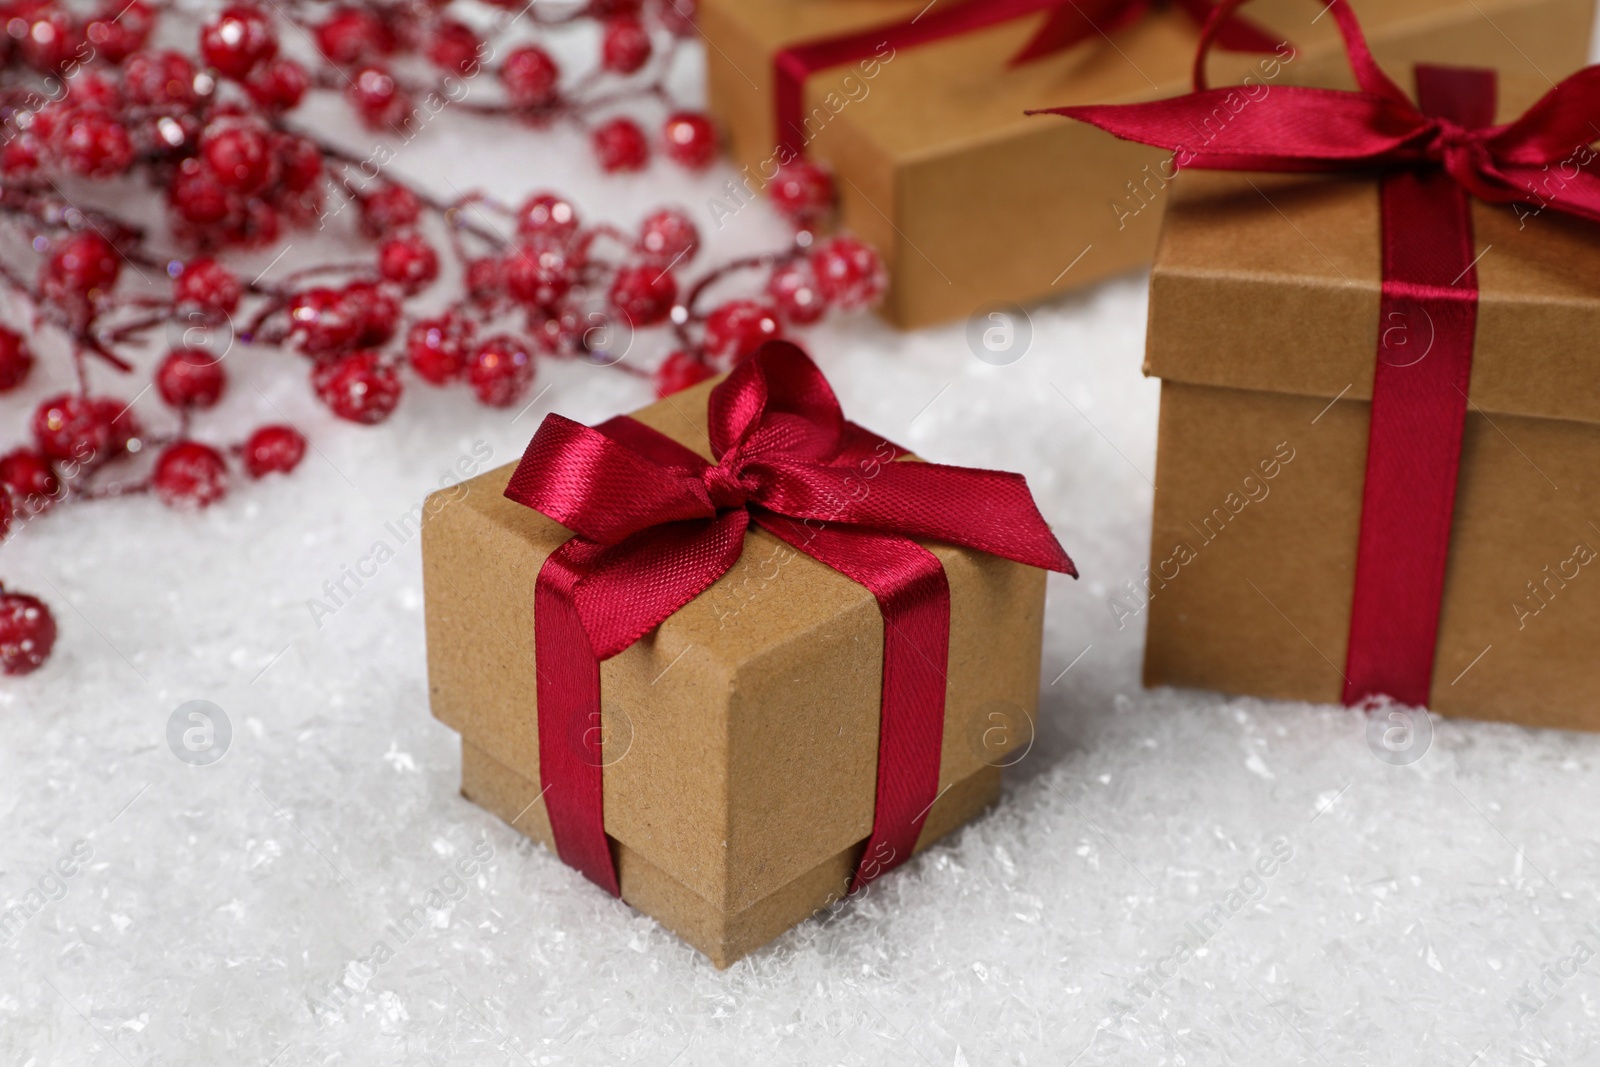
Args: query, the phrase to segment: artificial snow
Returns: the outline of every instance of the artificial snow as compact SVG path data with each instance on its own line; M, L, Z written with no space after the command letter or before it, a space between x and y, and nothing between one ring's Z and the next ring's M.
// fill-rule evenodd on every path
M48 600L62 629L53 660L37 675L0 684L0 902L8 908L0 983L0 1056L14 1064L676 1064L1181 1065L1597 1063L1600 1031L1600 737L1435 719L1431 750L1413 765L1388 765L1369 748L1363 715L1344 709L1139 687L1143 618L1119 625L1106 600L1146 563L1158 386L1140 377L1145 278L1127 277L1035 310L1027 355L1002 367L975 358L963 323L901 336L868 316L835 321L805 338L854 419L934 460L1022 471L1085 577L1051 580L1038 736L993 811L848 903L724 972L459 795L459 739L428 716L418 544L397 521L465 460L481 469L515 460L546 412L594 421L649 401L647 384L611 369L542 363L532 406L501 413L415 383L392 422L375 430L337 423L312 400L293 353L242 348L229 355L230 396L201 426L229 439L260 422L293 420L315 445L295 475L243 486L199 516L137 498L78 506L27 525L4 548L3 580ZM747 206L718 232L706 207L733 171L596 179L576 134L535 135L508 147L495 127L465 120L431 129L392 164L442 191L481 185L511 200L543 184L574 192L585 215L633 222L662 200L683 202L706 230L708 259L775 245L784 232L764 204ZM167 738L174 709L196 699L216 705L232 727L226 756L206 766L178 757ZM382 543L394 554L336 606L324 590ZM23 400L0 405L4 426L20 426ZM138 407L153 424L163 416L148 395Z

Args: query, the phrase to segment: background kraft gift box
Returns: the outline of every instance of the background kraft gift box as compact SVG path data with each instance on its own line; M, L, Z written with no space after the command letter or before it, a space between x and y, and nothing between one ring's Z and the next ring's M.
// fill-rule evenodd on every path
M717 583L601 668L605 827L618 862L622 895L724 967L844 896L872 825L883 662L883 623L877 604L867 589L752 525L740 560ZM429 498L423 538L428 663L433 713L463 736L463 793L535 840L554 847L540 783L534 687L534 584L545 557L571 535L564 526L502 495L514 466L505 466ZM1015 745L1029 743L1039 681L1045 572L975 551L929 544L948 575L951 599L949 668L938 794L918 840L918 850L973 817L998 797L1001 761ZM636 412L631 417L707 457L707 382Z
M1379 323L1379 183L1368 178L1185 172L1175 184L1152 277L1146 373L1163 379L1149 599L1144 603L1144 575L1110 606L1129 625L1148 610L1145 682L1330 703L1341 700L1361 514L1371 393L1380 328L1412 331L1425 352L1427 323ZM1592 340L1600 334L1600 226L1551 211L1471 201L1480 297L1466 424L1429 706L1440 713L1560 728L1600 729L1600 434L1600 369ZM1549 85L1501 78L1501 121L1520 115Z
M1161 151L1104 137L1086 126L1026 117L1024 109L1160 99L1188 90L1197 34L1195 21L1176 8L1157 12L1118 34L1013 68L1007 62L1040 27L1042 14L957 38L897 50L890 60L818 72L805 84L810 156L835 169L844 226L875 245L889 266L891 286L880 310L895 326L913 328L968 316L987 304L1040 299L1150 262L1169 171ZM710 207L720 226L772 177L775 146L772 60L777 51L806 41L913 17L928 0L701 0L700 24L706 43L709 106L727 130L743 184ZM1366 0L1354 3L1380 63L1399 70L1418 60L1484 67L1555 79L1584 64L1594 12L1593 0ZM1293 43L1295 58L1219 51L1210 62L1214 83L1351 85L1335 30L1314 0L1259 0L1245 12L1250 20Z

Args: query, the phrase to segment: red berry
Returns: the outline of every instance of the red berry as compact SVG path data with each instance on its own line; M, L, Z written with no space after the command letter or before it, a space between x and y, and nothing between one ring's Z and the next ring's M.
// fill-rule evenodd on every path
M886 273L876 252L869 246L851 237L839 236L826 241L812 252L811 259L820 292L830 304L850 310L871 306L880 299L887 285Z
M155 378L157 389L164 401L172 407L180 409L206 409L214 406L220 399L226 384L226 377L220 362L201 350L173 350L158 367Z
M465 289L470 299L477 304L488 304L499 298L505 292L505 274L503 261L493 257L481 257L468 262L465 272Z
M242 448L245 470L251 478L260 478L271 473L286 473L291 471L302 461L306 448L306 440L298 431L288 425L268 425L254 431Z
M32 431L40 453L52 460L71 460L85 464L104 458L111 453L111 423L94 400L70 394L62 394L46 400L36 408L32 420Z
M243 286L233 273L211 258L198 258L187 263L173 282L173 295L176 303L198 308L212 317L226 316L236 310L243 294Z
M421 201L409 188L398 185L386 185L360 200L361 228L366 235L373 238L380 238L415 224L420 217L422 209Z
M545 192L532 195L525 201L517 212L517 232L522 237L546 237L565 242L575 234L579 226L579 219L576 210L570 202L554 193Z
M52 4L41 3L32 7L19 16L12 16L7 31L17 43L17 48L23 61L42 73L56 74L77 56L84 42L76 21L69 12Z
M345 286L340 295L342 301L348 305L360 327L356 344L363 347L377 347L389 341L397 331L401 314L400 302L386 288L367 282L354 282Z
M666 319L676 301L678 289L675 278L669 270L650 264L623 266L617 271L608 294L609 303L636 329L658 324Z
M302 193L313 189L323 173L323 167L321 151L314 142L302 137L285 135L277 138L275 142L283 185L289 192Z
M188 158L180 164L172 178L168 193L171 207L184 221L197 226L210 226L221 222L229 216L231 206L227 190L212 172L196 158Z
M387 239L380 247L378 255L378 269L381 276L398 285L407 293L415 293L433 282L439 275L439 258L432 247L417 234L404 234Z
M426 47L426 56L432 64L449 73L467 76L474 76L480 63L480 50L483 46L477 35L467 25L446 17L435 25Z
M667 118L664 128L666 154L675 162L684 167L695 170L703 169L716 159L718 143L715 127L705 115L693 112L677 112Z
M796 226L809 229L829 213L835 202L834 183L829 173L817 165L805 160L796 160L780 168L769 187L770 194L778 210Z
M157 107L189 107L199 99L194 86L196 72L193 65L187 57L176 51L139 52L129 56L122 68L122 91L128 102L135 105Z
M319 398L339 417L353 422L370 425L382 422L394 411L400 399L402 384L392 368L385 364L376 352L362 351L348 354L317 366L312 374L312 384Z
M316 40L323 55L336 65L352 65L374 60L393 51L395 46L394 36L377 15L365 9L339 8L315 28Z
M0 151L0 173L13 178L28 175L38 170L42 161L43 147L37 137L26 134L11 138Z
M0 327L0 393L8 392L18 387L27 377L34 363L34 357L22 336L14 331Z
M208 169L224 187L246 194L257 192L269 181L272 171L272 161L269 138L266 130L253 124L223 120L208 127L201 137L200 153Z
M27 675L41 666L50 655L57 635L56 624L47 606L34 596L17 593L0 593L0 671L11 676Z
M292 298L289 308L290 332L297 338L300 350L305 354L313 357L325 355L354 346L363 332L365 310L346 299L343 291L324 287L316 287L299 292Z
M409 123L413 109L410 101L387 71L379 67L370 66L357 71L345 92L363 122L368 128L381 131L402 131Z
M643 222L636 249L646 261L664 266L674 266L692 259L699 248L699 236L697 228L684 212L672 208L655 212Z
M107 112L95 107L72 108L56 129L52 147L65 166L74 173L93 178L111 177L126 172L134 159L134 147L126 127Z
M738 362L748 357L766 341L780 336L781 330L776 313L769 307L757 301L737 298L718 307L706 317L704 347L709 356L720 361Z
M115 112L123 106L122 94L117 84L98 73L86 73L76 78L68 87L67 99L73 107L93 107L106 112Z
M448 313L438 318L419 320L408 331L406 349L408 358L414 370L425 380L436 385L441 385L460 377L465 367L469 352L468 347L475 331L472 320Z
M675 36L684 37L693 37L696 33L695 19L699 0L655 0L651 10L657 22Z
M767 293L784 321L796 325L807 325L818 321L827 310L828 302L823 295L809 261L801 260L782 265L775 269L767 283Z
M47 300L76 304L95 301L108 294L115 284L120 271L120 261L114 247L96 231L85 231L70 236L61 241L45 265L41 279L41 288Z
M656 397L663 398L714 376L715 372L711 367L688 352L679 350L671 353L655 372L654 377Z
M510 295L523 304L535 307L548 307L560 299L572 288L583 265L582 256L576 249L547 238L536 238L522 244L504 259L505 285Z
M580 349L586 325L577 308L566 302L552 307L532 309L528 315L528 329L535 343L541 351L553 355L572 354Z
M619 74L631 74L639 70L649 60L652 50L650 38L641 21L637 17L629 15L609 18L604 25L601 52L601 64L604 69Z
M156 12L139 0L133 0L125 5L114 2L85 25L85 36L97 55L114 65L122 63L129 55L144 45L154 26Z
M559 96L559 68L554 59L543 49L536 46L526 46L511 51L502 64L499 75L510 103L518 109L535 110L547 108L556 102Z
M649 154L648 145L643 132L634 120L624 117L616 117L601 124L592 132L592 144L602 169L610 173L638 171L647 165Z
M533 360L525 345L514 337L502 334L486 339L474 353L468 369L468 381L481 403L493 407L510 407L526 393L534 378Z
M259 64L274 57L279 49L276 33L267 15L254 6L236 5L224 9L205 24L200 35L201 54L207 63L227 78L243 79Z
M207 507L227 495L228 475L225 459L217 450L195 441L180 440L166 447L157 458L151 477L152 485L157 496L166 506L196 509Z
M62 483L49 461L38 452L23 447L0 457L0 483L29 512L38 512L57 501L63 493Z
M245 83L245 89L253 101L265 111L279 113L293 109L300 103L309 87L310 77L304 67L291 59L277 58L259 66L251 73Z

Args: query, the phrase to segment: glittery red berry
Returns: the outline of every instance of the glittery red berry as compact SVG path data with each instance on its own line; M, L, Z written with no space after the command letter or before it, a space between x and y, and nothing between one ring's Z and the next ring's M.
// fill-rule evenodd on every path
M276 113L290 110L298 106L310 86L310 76L304 67L290 59L278 58L260 65L250 74L245 83L245 89L254 102L268 112Z
M356 71L346 89L346 95L364 124L371 130L401 132L409 122L413 110L411 102L388 71L375 65Z
M477 35L466 25L453 19L445 18L435 24L426 46L426 55L430 62L442 70L452 74L467 76L475 76L482 58L480 54L483 44Z
M114 247L97 232L85 231L68 237L60 242L45 265L40 284L47 299L72 302L93 301L109 293L120 274L120 260Z
M527 110L546 109L559 99L559 67L549 53L537 46L525 46L511 51L506 57L500 69L499 76L511 104L517 108Z
M833 181L829 173L816 164L806 160L796 160L780 168L768 188L777 210L798 227L811 228L830 212L835 202L835 190Z
M93 106L72 109L57 128L51 147L68 171L87 177L104 178L122 174L128 169L134 159L134 145L126 127L110 113Z
M477 347L467 371L468 381L480 402L490 407L508 407L514 404L526 393L534 378L533 357L521 341L508 335L500 334L487 339Z
M23 508L30 513L41 511L61 498L64 486L50 462L40 453L31 449L19 448L0 457L0 483Z
M622 266L616 273L608 294L609 303L634 327L639 328L655 325L666 319L677 297L678 287L670 270L650 264Z
M216 224L227 218L232 207L228 191L211 171L196 158L189 158L182 162L173 176L168 191L169 201L174 211L184 220L197 226L208 226Z
M34 363L34 357L21 334L0 326L0 392L8 392L18 387L27 377Z
M748 357L766 341L780 336L781 330L776 312L766 305L755 300L736 299L719 306L709 313L706 320L704 346L708 355L714 359L725 362L738 362Z
M166 403L177 409L206 409L214 406L220 399L226 384L226 376L219 361L206 352L180 349L172 351L157 368L155 379L158 392Z
M718 140L716 130L709 118L703 114L692 112L677 112L668 117L664 126L665 151L669 158L680 165L693 170L703 169L717 158Z
M322 152L315 143L306 138L289 135L282 135L274 140L283 186L291 192L302 193L314 190L323 172Z
M325 19L315 27L315 39L322 54L334 64L346 66L372 61L392 52L395 46L393 34L375 13L361 8L340 7L336 9Z
M48 74L56 74L73 61L85 43L77 22L69 12L52 4L23 5L20 13L10 16L7 31L16 44L17 50L23 61L36 70Z
M806 325L816 322L825 314L828 305L809 261L799 260L776 267L769 279L766 291L783 321L797 325Z
M247 474L253 478L261 478L268 474L290 472L302 461L307 445L305 438L295 428L285 425L268 425L255 430L242 447L242 456Z
M419 376L432 384L441 385L461 377L470 353L469 349L475 330L473 322L461 316L448 313L436 318L419 320L411 326L407 334L406 351L410 363Z
M188 57L178 52L169 50L158 52L138 52L128 58L123 66L121 86L128 103L149 107L189 107L199 98L195 88L196 70Z
M400 398L403 384L392 368L385 364L376 352L363 351L351 353L318 365L312 374L312 383L317 396L339 417L353 422L370 425L384 421L395 410Z
M633 120L620 116L611 119L598 126L591 135L592 144L601 168L610 173L641 171L648 163L649 149L644 133Z
M507 291L517 301L532 307L547 307L559 300L572 288L582 267L582 256L575 248L548 238L536 238L524 242L504 259L504 278Z
M111 449L111 424L94 400L71 394L62 394L43 401L36 409L32 418L32 431L40 453L51 460L70 460L85 464L109 456Z
M353 319L360 324L356 344L363 347L375 347L383 345L393 337L398 329L401 313L401 306L395 295L385 287L366 282L354 282L345 286L339 297L350 309Z
M266 130L252 123L223 120L205 129L200 142L200 154L208 169L222 186L243 194L251 194L261 189L272 176L272 161L269 138Z
M289 308L290 330L303 353L314 357L329 354L355 345L364 327L364 309L355 306L345 298L343 291L325 287L316 287L299 292L292 298Z
M651 41L648 33L639 19L631 14L609 18L605 21L602 33L601 64L604 69L617 74L632 74L641 69L650 58L652 51Z
M202 28L200 38L201 53L206 62L224 76L243 80L258 64L275 57L278 46L277 35L267 15L253 6L237 5L226 8L211 19Z
M466 266L464 284L469 298L479 305L491 304L505 293L505 275L503 262L496 257L482 257L470 261Z
M380 246L378 254L378 270L382 277L398 285L407 293L414 293L432 283L439 275L439 258L433 247L417 234L403 234L388 239Z
M151 484L158 498L169 507L196 509L207 507L223 498L228 490L228 473L225 459L216 449L192 440L180 440L166 447L157 458L151 477Z
M655 394L659 398L668 396L714 376L715 371L703 361L686 351L678 350L671 353L654 373Z
M564 198L554 193L542 192L528 197L517 211L517 232L522 237L545 237L564 242L570 239L578 230L579 218L574 206Z
M185 264L173 283L174 301L180 305L196 308L213 317L227 316L236 310L243 294L243 286L234 274L212 258L197 258Z
M684 212L674 209L664 209L649 216L642 224L636 248L641 257L650 263L674 267L692 260L699 247L699 233L694 224Z
M26 675L39 668L50 656L57 634L56 625L47 605L32 595L0 591L0 672L12 676Z
M366 236L380 238L415 224L420 217L422 209L421 201L410 189L399 185L386 185L363 198L359 204L361 227Z
M122 63L130 54L143 47L154 27L156 12L148 5L138 0L123 4L114 1L86 23L84 29L85 37L97 56L114 65Z
M877 254L869 245L850 237L838 236L824 242L813 251L810 258L821 293L830 304L849 310L869 307L880 299L887 285L887 275Z

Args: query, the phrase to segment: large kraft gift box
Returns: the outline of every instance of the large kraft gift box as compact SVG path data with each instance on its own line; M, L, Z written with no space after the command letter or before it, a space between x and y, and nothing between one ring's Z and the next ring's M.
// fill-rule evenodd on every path
M1096 36L1063 52L1013 67L1007 63L1040 29L1042 14L954 38L893 50L810 76L805 85L808 154L836 171L844 226L875 245L890 268L891 284L881 313L904 329L970 316L988 304L1039 299L1151 262L1171 153L1101 137L1088 127L1025 116L1025 109L1159 99L1187 90L1197 34L1194 18L1173 4L1106 38ZM728 131L734 161L745 168L738 187L711 206L720 224L772 178L779 153L774 118L774 56L796 44L913 18L930 6L926 0L701 0L700 24L706 43L710 107ZM1561 76L1583 64L1594 11L1592 0L1362 0L1355 4L1380 62L1397 70L1419 60L1494 67L1516 74ZM1350 85L1335 31L1314 0L1260 0L1246 12L1251 22L1291 45L1276 55L1221 51L1209 64L1216 83L1245 83L1252 97L1278 84Z
M1162 379L1151 571L1110 603L1127 626L1148 609L1145 682L1322 702L1340 700L1350 631L1375 364L1382 329L1390 349L1429 358L1427 320L1380 322L1380 210L1378 182L1369 178L1185 171L1175 183L1152 276L1146 372ZM1600 729L1600 401L1600 284L1600 225L1532 205L1491 205L1472 199L1479 301L1468 405L1428 706L1445 714L1562 728ZM1550 87L1546 81L1500 78L1500 121L1510 121ZM1575 165L1593 167L1600 158L1579 146Z
M885 649L883 616L867 589L752 524L740 559L713 585L601 668L604 823L625 900L661 922L723 967L846 896L873 823ZM423 535L428 665L433 713L463 738L463 793L536 841L555 847L541 781L535 677L535 581L547 557L572 536L569 529L504 495L514 467L506 465L431 499ZM1045 572L966 548L927 543L947 574L950 598L949 654L937 792L915 845L918 851L977 815L999 796L1000 766L1015 746L1029 744L1039 684ZM632 418L709 459L707 406L713 380L634 412Z

